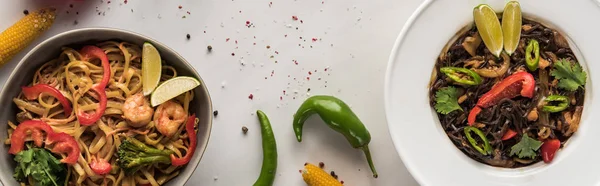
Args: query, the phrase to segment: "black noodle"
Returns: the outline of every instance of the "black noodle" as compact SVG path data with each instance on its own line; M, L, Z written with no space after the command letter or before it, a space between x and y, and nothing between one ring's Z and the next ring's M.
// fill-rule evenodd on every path
M584 87L574 92L565 91L556 87L556 79L549 74L557 59L567 59L577 63L577 59L569 46L556 42L557 37L562 37L557 31L531 20L523 19L523 24L520 44L511 57L511 64L508 72L497 78L483 78L483 82L479 85L473 86L462 86L454 83L442 73L438 68L451 66L456 67L467 67L466 62L476 57L470 55L462 45L466 37L477 35L477 28L474 26L463 34L438 58L435 66L437 74L431 84L429 97L431 106L435 106L435 92L441 88L453 86L459 89L459 94L467 97L459 104L464 111L454 111L448 114L438 114L441 125L446 132L449 138L463 153L477 161L493 166L513 168L526 166L543 160L539 154L532 161L517 159L517 156L510 156L511 147L516 144L522 135L526 134L535 139L542 141L547 138L555 138L564 143L572 134L566 133L571 125L564 116L564 112L575 112L576 107L582 107L584 102ZM490 155L483 155L472 147L464 135L463 129L467 126L467 117L470 110L474 108L479 98L488 91L497 83L506 77L518 71L527 71L525 64L525 48L530 39L538 40L540 47L540 57L549 62L549 66L543 69L540 68L534 72L530 72L534 77L536 81L535 93L533 98L518 97L511 99L504 99L490 108L484 108L477 118L476 127L483 131L490 143L494 152ZM542 113L539 104L542 98L550 94L558 94L568 96L572 101L566 111L555 113ZM498 67L502 64L503 60L492 55L482 42L476 49L476 56L483 60L478 68ZM517 136L508 140L502 141L501 138L509 128L517 132ZM535 120L529 119L528 115L533 112L537 113ZM550 130L549 134L542 131ZM540 80L540 75L546 77Z

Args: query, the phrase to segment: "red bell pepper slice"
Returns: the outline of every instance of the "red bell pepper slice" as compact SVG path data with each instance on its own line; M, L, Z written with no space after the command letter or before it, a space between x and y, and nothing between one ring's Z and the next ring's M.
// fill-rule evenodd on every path
M548 139L550 140L546 140L541 147L541 154L544 162L546 163L550 163L553 159L556 153L560 147L560 141L557 139Z
M502 138L500 139L504 141L504 140L508 140L514 137L514 135L515 137L517 133L513 130L512 129L508 129L504 134Z
M189 141L190 141L188 150L184 157L180 158L175 157L174 153L170 155L171 160L171 164L175 166L181 166L186 164L189 163L195 152L196 146L197 144L196 133L194 129L195 121L195 114L192 114L192 115L188 117L186 124L186 133L187 131Z
M99 175L104 175L110 173L110 172L112 168L111 164L106 160L101 158L93 158L92 162L90 163L90 167L93 171L95 173Z
M46 93L56 98L61 104L64 110L64 113L67 118L71 115L72 109L70 103L63 95L59 90L53 87L46 84L36 84L38 85L30 86L31 87L22 86L22 91L25 97L29 100L33 100L37 98L41 93Z
M53 129L49 125L42 121L36 120L29 120L23 122L19 124L13 132L10 138L11 144L9 151L10 154L16 154L23 150L26 136L28 131L32 132L31 136L32 136L35 146L41 147L43 142L43 136L42 131L44 131L48 136L54 133Z
M500 101L505 98L511 99L520 95L524 97L532 98L534 93L535 87L535 80L533 76L527 72L517 72L507 77L503 80L497 84L492 87L492 89L480 97L475 107L471 111L468 117L468 124L471 125L476 121L476 117L482 108L487 108L496 104Z
M54 153L60 154L61 153L67 153L67 157L62 159L61 161L62 163L66 163L71 165L76 164L81 152L79 145L72 136L69 135L63 132L59 133L51 133L48 137L46 144L54 144L53 148L50 150Z
M83 47L80 53L87 59L94 58L100 58L103 69L103 76L101 82L95 84L90 88L98 94L99 100L99 106L95 112L91 114L86 112L82 110L78 110L77 114L80 124L87 126L91 125L98 121L103 114L106 108L107 103L107 99L105 89L110 79L110 65L108 61L108 57L107 56L102 49L92 45Z

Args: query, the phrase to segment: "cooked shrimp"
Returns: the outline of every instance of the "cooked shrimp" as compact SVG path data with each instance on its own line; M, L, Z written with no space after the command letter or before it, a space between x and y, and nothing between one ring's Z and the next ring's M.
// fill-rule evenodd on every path
M166 102L159 105L154 115L154 120L156 123L156 127L159 132L165 136L170 137L174 135L177 131L180 125L186 120L187 114L181 105L175 102L171 101Z
M131 96L126 99L124 103L122 108L123 112L123 118L127 119L130 126L135 127L141 127L147 125L151 121L153 113L153 109L150 105L149 101L146 99L142 93L138 93Z

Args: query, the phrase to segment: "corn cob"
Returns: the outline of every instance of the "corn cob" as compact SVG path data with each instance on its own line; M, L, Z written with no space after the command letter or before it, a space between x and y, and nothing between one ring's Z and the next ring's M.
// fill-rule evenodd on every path
M308 186L342 186L342 184L337 180L329 174L320 168L312 164L308 163L305 165L305 169L302 172L302 176L304 181L306 182Z
M48 30L53 23L55 18L56 9L52 8L44 8L37 11L30 13L13 25L4 31L0 35L0 67L6 63L19 52L29 45L32 41L41 35L44 31Z

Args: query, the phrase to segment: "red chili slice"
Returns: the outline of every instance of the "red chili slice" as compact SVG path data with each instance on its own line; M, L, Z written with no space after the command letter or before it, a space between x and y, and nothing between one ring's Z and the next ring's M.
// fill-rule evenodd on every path
M513 130L512 129L508 129L504 134L502 138L500 139L504 141L504 140L508 140L514 137L514 135L515 137L517 133Z
M9 150L9 154L16 154L23 150L26 136L28 131L32 132L31 136L32 136L35 146L41 147L43 142L43 136L42 131L49 135L54 133L53 129L49 125L42 121L36 120L29 120L23 122L19 124L13 132L10 139L11 143L11 146Z
M60 154L61 153L66 153L68 156L61 160L62 163L72 164L70 165L76 164L81 152L80 148L78 144L73 137L65 133L61 132L62 133L53 133L49 135L46 144L54 144L53 148L50 150L54 153Z
M492 106L496 104L503 99L507 98L511 99L520 95L524 97L532 98L534 93L535 87L535 79L530 73L526 72L517 72L507 77L503 80L497 84L492 87L492 89L480 97L475 107L471 111L468 117L468 124L471 125L475 122L477 116L482 108L486 108Z
M560 141L557 139L548 139L550 140L546 140L541 147L541 154L544 162L546 163L550 163L553 159L556 153L560 147Z
M78 110L77 114L80 124L87 126L94 124L103 115L106 108L107 103L107 99L105 91L105 87L106 87L110 79L110 65L108 61L108 57L107 56L102 49L95 46L86 46L82 48L80 53L87 59L96 58L100 59L103 69L103 76L101 82L95 84L90 88L98 94L99 100L99 106L95 112L91 114L86 112L82 110Z
M46 93L56 98L61 104L64 110L64 113L66 117L70 116L72 112L72 110L71 106L69 102L58 89L55 88L46 84L39 84L32 86L28 87L24 86L22 87L22 91L25 97L29 100L33 100L37 98L42 93Z
M111 164L106 160L101 158L93 158L92 162L90 163L90 167L93 171L95 173L99 175L109 174L112 168Z
M194 129L195 121L195 114L192 114L192 115L188 117L186 124L186 131L188 135L189 142L189 147L187 152L184 157L180 158L175 157L175 155L171 154L171 164L175 166L181 166L186 164L189 163L195 152L196 146L197 144L196 133Z

